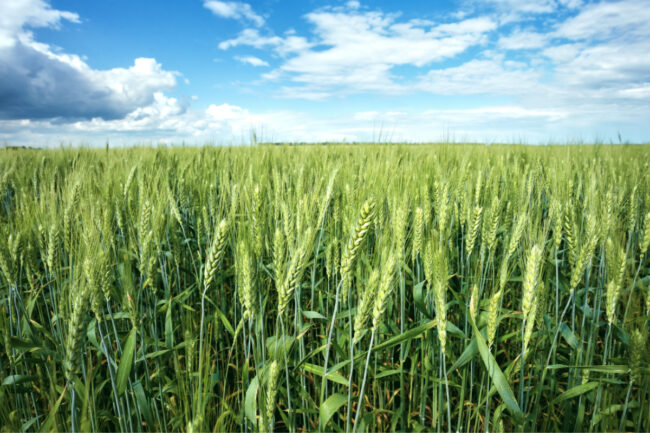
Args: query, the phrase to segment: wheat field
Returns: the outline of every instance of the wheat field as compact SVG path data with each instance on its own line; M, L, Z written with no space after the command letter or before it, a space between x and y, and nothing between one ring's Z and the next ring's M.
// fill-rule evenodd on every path
M0 422L4 431L296 431L339 432L392 431L479 432L500 431L650 431L648 320L650 312L650 146L367 145L25 150L0 150Z

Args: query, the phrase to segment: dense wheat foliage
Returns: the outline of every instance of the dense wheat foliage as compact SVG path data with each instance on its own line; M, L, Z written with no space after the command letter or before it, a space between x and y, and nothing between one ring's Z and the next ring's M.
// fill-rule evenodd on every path
M650 431L648 324L650 305L650 147L338 146L99 150L11 151L0 152L0 423L9 431L440 431Z

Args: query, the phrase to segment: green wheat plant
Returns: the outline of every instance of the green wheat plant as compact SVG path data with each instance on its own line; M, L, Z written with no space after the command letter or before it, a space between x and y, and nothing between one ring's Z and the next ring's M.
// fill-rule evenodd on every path
M650 431L650 379L648 343L650 304L650 148L646 146L543 146L448 144L410 145L367 143L293 146L260 144L238 147L21 150L0 150L0 428L4 431L150 431L335 432Z

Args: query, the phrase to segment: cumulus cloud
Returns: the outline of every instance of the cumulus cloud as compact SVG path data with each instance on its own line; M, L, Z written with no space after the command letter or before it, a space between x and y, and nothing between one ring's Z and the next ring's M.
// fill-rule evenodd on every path
M187 132L186 123L181 116L186 112L187 104L180 102L178 99L165 96L162 92L155 92L153 95L153 100L151 104L136 109L127 114L124 118L108 120L98 117L88 120L81 120L71 123L70 128L77 131L96 132L118 131L123 132L154 131L156 130L165 131L172 131L183 127Z
M53 10L41 0L15 0L9 4L9 19L5 14L0 19L0 118L10 119L27 118L34 119L55 118L66 121L82 118L100 117L106 119L122 118L135 109L154 103L154 93L175 87L177 73L164 70L160 64L151 58L137 58L131 67L96 70L87 65L83 59L77 55L64 53L34 39L29 27L55 27L60 25L61 20L78 21L78 16L70 12Z
M172 89L176 83L175 74L164 70L153 58L137 58L131 67L106 70L96 70L91 68L77 56L53 53L49 46L24 40L17 43L9 49L0 50L0 118L60 118L67 119L100 117L107 119L120 118L139 107L151 104L154 99L154 92L164 89Z
M242 20L247 20L258 26L262 26L264 23L264 18L253 11L252 7L249 4L240 2L221 1L215 0L204 0L204 6L216 15L223 18Z

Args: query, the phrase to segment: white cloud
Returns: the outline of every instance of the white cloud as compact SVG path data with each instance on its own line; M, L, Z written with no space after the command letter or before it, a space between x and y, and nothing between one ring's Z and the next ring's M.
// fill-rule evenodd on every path
M235 56L235 59L243 63L249 64L256 67L265 66L269 66L269 63L257 57L253 56Z
M284 57L288 55L308 49L314 45L309 43L306 38L297 36L292 32L288 32L284 37L274 36L262 36L257 29L245 29L235 38L220 42L218 46L220 50L227 50L239 46L251 46L258 49L262 49L267 47L271 47L280 55Z
M444 36L471 36L482 35L496 29L497 27L496 23L490 17L477 17L451 23L441 24L432 28L431 35ZM414 20L409 23L413 24Z
M445 116L446 120L450 120L461 121L460 125L465 124L465 118L483 123L499 120L532 119L536 119L543 118L550 121L556 121L569 117L569 113L561 110L537 109L529 109L519 106L501 105L499 106L488 106L474 109L434 110L427 111L427 114L433 114Z
M584 44L573 43L575 44L564 44L552 46L544 49L541 53L553 61L558 64L566 63L577 56L584 48Z
M124 119L109 121L95 119L60 125L47 120L37 121L0 121L0 141L8 137L12 144L58 145L59 140L66 142L103 144L108 137L113 144L133 144L141 140L177 143L183 141L196 144L211 142L227 144L249 143L251 131L255 131L261 141L308 142L337 141L362 141L381 140L413 142L439 141L444 139L485 142L519 142L540 143L564 141L570 138L581 138L588 141L599 137L593 126L593 116L602 118L610 112L611 107L596 109L581 106L576 110L559 107L527 108L517 105L489 105L477 108L412 111L372 111L315 115L292 111L255 112L243 107L226 103L210 105L206 110L183 110L177 100L158 95L152 107ZM622 129L626 137L635 138L624 132L642 118L641 113L631 117L615 113L600 124L600 133L609 132L613 138L618 129ZM57 141L51 142L53 135Z
M489 18L477 18L451 24L445 24L427 29L407 22L396 23L393 16L375 12L360 14L350 14L326 12L316 12L307 15L307 20L315 26L314 32L319 40L318 45L326 49L304 51L286 64L285 69L293 72L309 71L321 67L329 69L361 68L369 64L379 64L389 66L411 64L417 66L423 66L432 62L455 56L471 46L482 42L485 33L497 27Z
M228 143L247 142L251 129L268 141L362 141L388 137L395 141L429 141L449 137L459 140L548 142L554 139L613 137L620 128L625 138L647 141L647 129L640 128L650 117L650 26L650 10L642 0L590 3L583 6L581 0L469 0L490 7L458 12L453 20L405 19L400 15L374 11L353 0L336 7L321 8L304 16L310 31L302 35L292 30L280 33L257 29L265 22L247 3L211 1L203 2L215 15L252 22L251 26L218 46L223 50L246 46L265 51L260 57L234 52L234 59L253 66L268 66L270 55L280 66L261 72L263 91L269 95L324 101L313 114L286 110L264 110L236 105L237 101L205 101L207 109L191 109L188 104L197 98L174 99L163 92L175 86L179 74L165 70L155 59L137 58L131 66L106 70L91 69L84 58L36 41L29 29L40 26L53 27L80 20L75 13L54 10L41 0L13 1L8 13L0 17L0 142L55 145L59 141L103 143L107 138L130 145L140 139ZM346 94L388 95L398 103L393 110L365 106L355 112L346 109ZM445 100L434 95L470 95L453 101L457 109L409 109L410 100L391 96L416 94L440 107ZM327 103L333 97L339 97L342 103Z
M404 86L396 82L392 70L398 66L408 65L423 67L435 62L454 57L471 47L485 43L486 34L495 29L497 25L488 17L480 17L449 23L434 25L425 21L397 21L397 16L378 12L360 12L336 8L319 10L308 14L304 17L313 27L311 40L292 34L284 36L263 36L255 29L245 29L234 39L223 41L219 46L223 50L242 45L248 45L259 49L269 47L286 60L280 67L264 75L265 79L276 80L286 78L293 82L293 86L283 86L282 94L286 96L319 99L335 93L372 92L394 93L404 91Z
M514 50L537 49L544 47L548 40L548 36L544 34L531 31L516 30L507 36L500 37L498 41L498 46L503 49L508 50Z
M466 16L479 11L486 13L490 13L498 21L500 25L507 25L515 23L529 22L533 22L541 18L546 19L550 17L555 13L565 14L570 13L579 8L583 5L583 0L460 0L461 9L453 14L457 16Z
M14 46L19 36L29 33L24 28L33 27L52 27L57 28L62 20L74 22L79 22L79 16L72 12L55 10L42 0L15 0L3 2L2 9L2 14L0 14L0 49L5 49Z
M603 96L622 89L650 83L650 57L646 54L650 53L650 41L622 42L615 41L608 43L584 47L576 49L576 45L560 46L546 52L557 60L561 56L564 47L567 55L562 63L556 63L555 72L558 82L567 87L578 89L590 89L590 94ZM574 56L568 57L573 52Z
M552 13L557 10L558 4L555 0L469 0L469 2L479 6L486 6L494 11L499 23L503 25L516 22L529 21L540 15Z
M78 21L76 14L54 10L42 1L32 0L16 0L11 2L10 10L11 24L4 16L0 22L0 33L4 42L0 49L0 118L10 119L23 118L58 118L64 120L99 117L107 119L120 118L137 109L153 103L155 92L175 87L177 73L164 70L154 58L137 58L131 67L105 70L91 69L79 55L67 54L48 45L34 40L32 33L24 29L31 26L57 26L62 19Z
M265 116L260 114L251 114L248 110L241 107L225 103L220 105L211 104L205 111L204 115L205 121L204 128L208 131L216 131L223 136L231 139L238 136L244 136L251 130L257 128L263 128L267 122Z
M252 22L257 26L262 26L264 23L264 18L253 11L252 7L247 3L227 1L211 0L204 1L204 6L215 14L220 17L241 20L247 20Z
M589 4L575 16L563 21L553 36L576 40L592 39L599 40L611 38L623 38L650 37L650 6L647 1L627 0L615 2L602 2Z
M570 104L573 99L598 104L609 98L628 98L638 105L646 91L644 85L650 81L650 67L647 54L650 49L650 25L650 8L644 9L638 0L591 4L574 11L583 4L576 0L515 1L511 0L496 0L490 2L498 11L522 14L544 14L564 8L571 13L565 21L547 22L547 32L541 32L534 27L516 27L492 45L487 38L498 26L493 18L482 16L437 24L421 20L401 21L397 15L374 11L360 11L340 8L320 9L304 16L313 28L309 39L291 33L285 36L265 35L254 29L245 29L237 38L222 42L221 49L244 45L273 50L286 60L279 66L261 76L266 80L282 83L277 87L280 96L316 100L353 93L404 94L417 91L446 95L488 95L514 98L519 103L547 107L555 104ZM439 62L455 58L471 47L486 47L472 59L450 67L429 69ZM399 66L412 66L421 70L417 79L397 75ZM511 50L525 50L516 61L508 58ZM557 45L559 38L579 41Z
M517 63L505 63L501 57L490 59L475 59L458 66L441 69L430 70L426 75L422 76L417 88L433 93L443 95L481 95L504 96L516 96L521 98L532 92L537 92L541 91L539 81L540 73Z
M650 25L650 9L645 1L627 0L629 1L605 2L587 5L574 16L559 24L557 28L551 35L558 40L570 40L544 49L542 53L551 61L556 85L566 100L582 101L594 104L609 104L616 103L621 108L628 106L648 109L648 102L638 95L645 95L647 86L650 81Z
M259 49L268 46L280 45L283 41L281 37L275 36L264 37L260 35L258 29L246 29L241 32L237 38L232 39L220 42L218 46L220 49L225 50L242 45L252 46Z
M490 2L501 9L515 12L535 14L548 13L553 12L557 7L557 3L553 0L493 0Z
M292 34L288 34L283 38L281 39L280 43L276 45L275 50L280 56L285 57L295 53L299 53L307 50L314 46L314 44L309 42L306 38L298 36Z
M650 81L650 37L643 13L650 14L641 10L636 1L614 3L602 3L585 7L567 21L561 22L544 34L516 28L510 35L501 38L496 45L502 50L526 49L531 51L522 54L524 61L507 60L506 52L484 50L482 55L461 65L430 71L421 79L420 87L429 92L448 95L488 95L513 98L518 104L529 109L546 109L550 107L562 107L567 111L580 111L593 113L592 122L611 120L603 108L622 114L620 120L624 121L625 115L634 117L640 113L650 114L650 107L645 97ZM560 43L561 39L571 39L570 43ZM606 16L610 19L607 23L603 22Z
M96 132L116 131L129 132L161 130L174 130L183 126L182 115L186 112L187 106L176 99L165 96L162 92L155 92L153 95L153 102L149 105L137 108L121 119L107 120L100 118L95 118L88 120L82 120L71 123L71 128L81 131Z
M559 4L570 9L575 9L579 8L584 4L584 0L558 0Z

